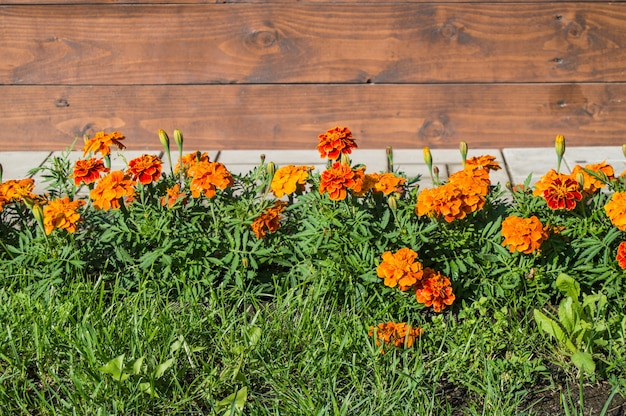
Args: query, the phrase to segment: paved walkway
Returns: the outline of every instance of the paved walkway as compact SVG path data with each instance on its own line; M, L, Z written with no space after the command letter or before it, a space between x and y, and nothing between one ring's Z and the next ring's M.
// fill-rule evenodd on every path
M470 149L468 157L490 154L494 156L504 169L490 173L492 181L502 183L523 183L529 174L532 174L531 182L535 182L548 170L556 167L556 155L553 147L542 148ZM241 174L248 172L260 162L260 155L265 154L266 162L274 161L278 167L288 164L312 165L319 170L325 169L325 162L315 150L226 150L209 152L211 160L223 162L232 173ZM596 147L567 147L562 165L562 172L568 172L577 164L583 165L605 161L614 167L616 174L621 174L626 168L626 160L619 146L598 146ZM29 177L29 169L52 163L54 157L61 156L63 152L44 152L40 151L24 152L0 152L0 163L3 167L3 180ZM404 172L411 177L420 174L422 187L432 187L427 168L424 162L422 149L393 149L394 170ZM361 163L367 166L366 172L378 172L387 170L387 158L385 149L355 149L351 155L353 164ZM445 179L450 174L461 169L461 161L459 151L455 149L431 149L434 164L440 168L440 179ZM138 151L126 150L117 155L113 152L112 169L125 169L126 161L146 153L162 156L162 151ZM36 192L42 192L44 187L41 176L36 175ZM75 160L82 157L82 152L69 152L70 160Z

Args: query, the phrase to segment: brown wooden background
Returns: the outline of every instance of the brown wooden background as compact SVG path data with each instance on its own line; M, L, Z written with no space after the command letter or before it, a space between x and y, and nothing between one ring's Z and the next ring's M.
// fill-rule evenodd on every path
M566 135L568 145L621 145L626 139L626 3L594 1L563 2L503 1L488 3L363 0L355 1L284 0L235 2L131 0L0 0L0 150L56 150L66 148L75 137L101 130L124 132L130 149L158 148L157 129L182 129L188 149L224 149L315 148L318 134L337 125L350 127L362 148L456 147L462 139L472 147L551 146L556 133Z

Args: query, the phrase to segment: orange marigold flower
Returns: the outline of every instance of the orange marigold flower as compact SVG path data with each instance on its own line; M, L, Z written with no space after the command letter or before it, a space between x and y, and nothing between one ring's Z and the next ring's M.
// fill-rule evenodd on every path
M330 168L322 172L320 179L320 186L319 190L320 194L328 192L330 200L344 200L347 195L347 190L349 189L357 193L361 191L365 175L362 169L353 169L347 164L338 162L334 162Z
M447 306L452 305L455 299L455 296L452 291L450 280L439 272L436 272L432 269L427 267L424 270L422 279L415 284L414 287L416 300L428 307L432 306L435 312L441 312Z
M267 231L274 232L280 228L280 215L284 210L286 204L282 201L276 201L274 206L266 208L258 217L256 217L251 225L253 231L258 239L264 238Z
M430 189L425 189L418 194L418 199L416 207L416 212L418 216L426 215L432 218L436 218L443 217L446 222L451 222L456 219L462 219L466 217L467 213L466 204L464 200L464 195L461 188L453 184L449 183L445 185Z
M102 178L96 183L96 187L90 191L90 197L93 201L94 207L102 210L117 209L121 208L120 199L124 197L133 197L135 192L134 187L137 184L123 173L125 172L117 170L111 172Z
M81 217L77 210L81 206L85 204L83 200L70 201L68 196L52 200L46 205L43 210L44 217L43 217L45 233L49 235L55 228L60 229L64 229L71 233L75 232L77 228L77 223L80 221Z
M126 138L119 132L114 132L107 134L102 131L101 132L97 132L93 138L87 140L84 147L84 155L85 155L91 152L94 153L99 153L104 156L109 155L110 153L110 147L115 144L120 150L125 149L125 146L120 142Z
M191 179L190 187L193 198L199 198L202 193L208 198L214 198L217 189L223 190L234 185L234 181L232 175L222 163L216 162L198 161L189 168L188 174Z
M544 227L540 220L535 216L526 219L515 216L508 216L502 223L502 236L504 237L503 246L507 246L512 254L515 251L525 254L529 254L539 249L541 245L548 237L548 228Z
M422 263L415 261L418 255L416 252L408 248L401 248L395 254L388 251L382 254L383 261L377 268L377 275L384 279L384 284L389 287L393 287L397 286L402 291L406 291L419 280L421 279L423 274Z
M376 345L379 346L382 344L393 345L397 347L402 347L411 348L414 343L415 339L423 334L423 329L418 327L413 327L405 323L388 322L379 324L376 327L370 326L368 334L370 337L376 334Z
M486 155L481 155L483 156L473 157L466 160L465 169L468 170L485 169L489 172L491 170L500 170L501 168L498 162L495 161L496 156Z
M350 154L353 148L358 148L353 138L350 130L346 127L338 127L338 126L318 136L319 140L317 148L320 154L321 158L328 158L333 160L337 160L341 154Z
M210 158L208 152L202 152L196 151L183 156L182 157L182 165L184 170L190 169L190 167L198 162L210 162ZM174 169L174 173L178 173L181 167L180 164L181 164L179 159Z
M374 178L377 180L374 186L374 192L381 192L385 195L388 195L392 193L401 191L401 187L406 183L406 179L395 175L395 174L388 172L389 173L378 174L374 174Z
M571 210L575 208L578 201L582 200L582 195L579 190L580 186L578 182L570 177L566 177L564 178L555 178L547 187L544 191L543 195L549 207L554 210L561 209Z
M33 178L26 178L25 179L15 180L8 180L0 184L0 195L2 195L6 203L22 201L25 198L36 199L40 197L32 193L35 185Z
M621 242L619 246L618 247L617 252L616 259L620 268L625 269L626 269L626 242Z
M141 184L146 185L159 180L162 168L162 163L158 156L145 154L129 161L127 173L131 175L133 179L140 182Z
M353 195L359 197L363 197L369 191L374 188L378 180L378 174L375 173L371 174L364 174L363 181L359 190L353 190Z
M313 166L300 166L288 165L280 168L275 172L271 183L271 187L272 191L277 198L281 198L285 195L291 195L295 193L300 193L304 192L304 187L307 181L309 173L313 168Z
M618 247L617 252L616 259L620 268L625 269L626 269L626 242L621 242Z
M620 231L626 231L626 192L614 192L611 198L604 207L606 213L613 225L617 227Z
M606 186L606 183L588 173L587 170L605 175L609 181L615 179L613 167L609 165L604 161L600 163L587 165L583 168L577 165L573 168L571 176L576 179L578 173L581 172L584 179L583 187L582 191L585 197L593 195L600 189Z
M171 209L179 200L182 200L184 205L185 201L186 193L180 193L180 184L175 184L174 186L166 190L166 194L160 198L160 202L162 206L166 206Z
M105 167L103 159L90 158L85 160L77 160L75 163L73 173L70 177L74 178L75 185L78 186L82 183L89 184L97 181L100 177L101 173L106 173L110 171L110 169Z

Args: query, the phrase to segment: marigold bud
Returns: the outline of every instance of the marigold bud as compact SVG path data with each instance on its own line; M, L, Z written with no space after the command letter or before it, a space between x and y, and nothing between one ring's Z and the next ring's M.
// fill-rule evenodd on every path
M429 170L432 165L432 155L430 150L429 147L424 147L423 151L424 159L424 160L426 164L429 168Z
M181 130L177 129L175 129L174 132L174 140L177 145L179 151L182 151L183 145L183 136Z
M348 154L346 153L342 153L341 156L341 163L350 166L351 164L351 160Z
M581 190L584 189L585 179L585 177L582 171L578 171L576 175L576 180L578 183Z
M626 144L623 144L622 147L622 151L625 158L626 156Z
M397 198L393 195L392 195L388 197L387 201L389 206L391 210L396 211L397 209Z
M563 135L557 135L555 141L555 148L557 156L557 172L560 172L560 167L565 150L566 146L565 145L565 139Z
M0 183L4 182L2 181L3 171L3 167L1 163L0 166Z
M249 259L246 257L242 257L241 259L241 263L244 268L247 269L249 266Z
M392 146L387 146L386 150L387 162L387 172L393 172L394 168L393 157L393 151Z
M159 129L158 134L160 142L166 151L167 152L169 151L170 147L170 142L169 138L167 134L163 129Z
M269 162L266 167L270 182L273 178L276 170L276 166L274 162Z
M44 215L42 207L38 204L33 204L33 205L29 207L32 209L33 215L41 229L45 232L44 221ZM23 199L26 200L26 198Z
M459 148L461 154L463 167L465 167L467 156L468 150L468 146L466 142L461 140Z

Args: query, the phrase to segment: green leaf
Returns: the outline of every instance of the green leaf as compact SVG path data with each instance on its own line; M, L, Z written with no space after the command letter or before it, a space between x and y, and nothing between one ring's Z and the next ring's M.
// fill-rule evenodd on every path
M112 359L108 363L98 369L103 373L109 374L116 380L121 382L127 379L130 375L123 371L124 366L123 365L125 354L124 354Z
M171 358L166 361L158 365L154 371L154 378L157 379L161 377L165 372L168 369L174 364L175 360L174 358Z
M248 345L248 347L253 347L257 344L261 337L262 331L260 327L256 326L251 326L247 329L246 333L246 337Z
M145 356L141 356L143 357L139 357L133 364L133 374L138 375L136 374L140 374L144 359L145 359Z
M576 326L579 319L578 313L574 310L573 301L572 297L568 297L559 304L558 313L559 321L565 331L569 334L573 332Z
M159 396L152 386L150 382L144 382L139 384L139 390L153 397L159 397Z
M574 365L582 371L583 373L592 374L595 372L595 364L591 355L586 352L579 351L574 353L571 358Z
M247 399L247 387L242 387L242 388L223 399L217 403L217 411L225 410L222 415L226 416L235 414L243 411L245 403Z
M574 279L568 275L562 273L557 277L556 284L557 288L565 295L571 297L576 302L578 302L578 298L580 294L580 286L578 282Z

